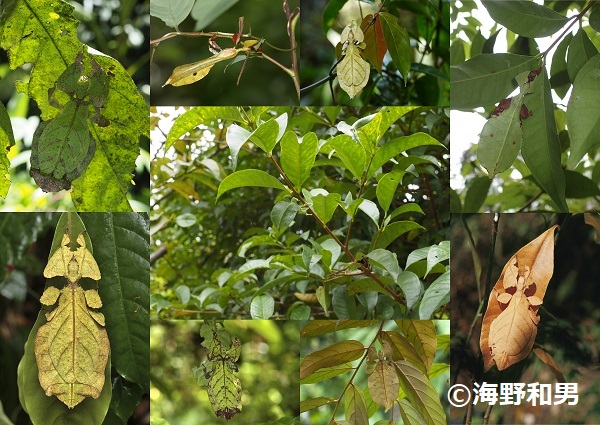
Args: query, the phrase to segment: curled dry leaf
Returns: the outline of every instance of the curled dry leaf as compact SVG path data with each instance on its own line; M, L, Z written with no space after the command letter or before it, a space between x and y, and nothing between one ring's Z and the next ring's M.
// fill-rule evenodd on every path
M512 256L504 267L501 275L490 294L487 309L483 320L480 344L484 361L484 371L489 370L495 362L499 370L503 370L527 357L533 345L537 332L537 325L540 319L536 312L542 303L548 283L553 274L554 252L554 235L555 225L534 240L523 247Z

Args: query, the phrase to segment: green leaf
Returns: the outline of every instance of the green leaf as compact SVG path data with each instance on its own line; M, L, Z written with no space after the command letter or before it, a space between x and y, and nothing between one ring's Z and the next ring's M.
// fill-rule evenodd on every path
M376 226L379 227L379 223L380 213L378 209L376 204L369 200L365 199L358 205L358 209L365 213L368 217L372 219Z
M499 53L497 54L485 54L479 55L459 65L451 67L450 75L451 87L451 105L453 109L467 109L494 104L511 93L518 86L515 77L524 72L539 68L541 62L539 58L508 53Z
M98 291L103 302L102 311L106 318L106 327L110 341L113 366L120 375L149 391L149 301L150 293L149 284L150 280L149 247L149 219L147 214L129 213L92 213L80 215L94 244L94 256L99 266L102 276Z
M386 44L392 60L395 65L400 72L404 80L407 80L409 69L410 71L411 57L410 39L406 29L399 26L397 17L388 13L382 12L378 14L381 19L381 23Z
M266 153L271 153L274 147L284 134L287 123L287 112L280 116L269 120L261 124L252 133L235 124L228 127L226 137L227 143L231 151L232 168L235 170L237 166L237 160L239 152L244 144L249 141L253 143Z
M423 418L418 412L410 403L407 399L402 399L398 401L398 405L403 422L406 425L427 425Z
M377 292L381 293L385 295L389 295L389 291L388 293L383 286L371 278L361 278L348 283L347 288L347 294L355 294L368 291ZM386 284L385 280L391 280L387 277L383 279Z
M385 107L375 114L367 124L359 128L358 131L359 140L365 149L367 154L371 155L373 151L378 145L380 140L394 122L407 113L419 107L417 106L403 106L401 107Z
M425 215L424 214L424 213L419 205L415 203L407 203L398 208L391 213L389 217L390 220L402 214L408 213L410 212L414 212Z
M314 195L309 202L311 205L311 207L316 214L321 220L325 224L330 221L334 214L339 204L340 199L340 195L337 193L330 193L326 195L320 194Z
M425 375L413 365L406 361L400 360L395 363L397 369L401 387L411 404L423 418L428 425L436 425L446 423L447 419L438 394L426 375Z
M176 222L178 226L185 228L190 227L196 224L197 220L195 215L191 213L185 213L178 216L177 215Z
M352 363L348 362L343 364L321 369L318 371L313 373L306 378L300 381L301 384L310 384L324 381L338 375L350 372L354 370Z
M374 245L375 248L385 248L395 240L402 235L406 233L415 229L421 229L425 230L425 228L419 224L415 222L411 221L399 221L390 224L386 226L379 236Z
M253 298L251 302L250 311L252 319L259 320L267 320L273 315L274 311L274 300L272 296L267 294L263 294Z
M192 18L196 21L194 31L199 31L203 30L217 18L239 1L237 0L221 0L217 2L210 0L195 0L195 3L191 13Z
M314 132L308 133L300 141L294 132L289 131L284 134L281 140L281 165L284 171L297 190L300 190L305 181L310 175L311 170L314 164L318 149L318 139Z
M463 212L474 213L479 212L487 196L491 183L490 177L480 176L473 179L468 187L465 197L464 206L462 209Z
M376 191L376 195L380 206L383 210L385 215L386 215L393 199L397 196L396 189L401 182L404 175L405 171L396 170L392 172L383 175L377 184Z
M327 397L316 397L318 398L313 398L306 400L300 401L300 413L302 413L316 408L325 405L335 402L337 401L333 398Z
M368 425L369 421L365 399L361 389L352 383L347 388L345 395L345 415L346 419L350 425Z
M347 135L339 135L330 139L328 142L336 150L336 154L357 180L361 181L364 172L366 161L366 153L363 147L357 142Z
M179 285L175 290L176 293L182 305L187 305L190 299L191 294L190 289L188 286L184 285Z
M532 93L525 97L524 102L529 111L534 111L533 115L522 121L523 135L522 157L536 180L558 206L559 211L564 212L569 211L565 199L565 182L564 175L561 165L561 159L560 144L557 132L554 113L554 106L551 95L551 90L545 69L541 73L531 84Z
M299 206L295 202L289 201L279 201L273 208L271 212L271 220L276 228L281 229L287 229L291 225L295 218L299 210Z
M237 107L229 106L224 107L195 107L180 115L174 122L168 134L165 144L165 151L171 148L176 141L182 136L191 131L198 126L207 122L215 122L218 120L223 120L239 122L245 122L239 112Z
M552 57L552 61L550 71L552 88L553 88L559 97L563 98L566 94L570 86L570 81L567 70L567 64L566 59L567 49L573 37L569 32L558 45Z
M289 316L291 320L306 320L310 319L311 310L310 306L306 305L298 305L291 310L290 316Z
M168 0L153 0L151 4L150 11L150 15L162 19L167 26L177 29L179 24L184 21L191 11L195 0L183 0L175 2Z
M375 320L320 320L310 322L303 327L300 332L301 337L313 337L338 331L338 330L369 327L379 322Z
M434 312L442 305L448 302L450 298L450 272L446 271L433 282L431 284L425 291L419 307L419 316L421 320L430 319Z
M571 97L568 105L566 117L571 145L571 152L567 162L568 168L574 168L580 161L584 155L600 144L600 108L597 101L600 97L600 54L590 59L580 70L574 82Z
M344 364L359 359L364 354L365 348L361 342L353 340L349 340L336 343L326 348L314 352L306 356L302 361L300 367L300 380L304 379L315 372L321 369Z
M502 2L487 0L481 0L493 20L515 33L526 37L535 38L550 36L558 31L570 20L549 8L526 0L514 0L506 2Z
M600 32L600 8L598 4L596 4L592 7L592 11L589 17L589 23L590 25L595 31Z
M421 297L422 289L422 284L419 279L417 275L412 272L408 271L403 271L398 275L397 283L401 289L405 297L406 301L406 306L408 310L411 310L412 308Z
M10 161L7 156L8 152L15 142L9 115L3 103L0 101L0 197L5 198L10 187L9 171L10 165Z
M567 170L565 170L566 188L566 198L572 198L581 199L591 197L596 197L600 196L600 188L595 182L578 172Z
M510 104L508 108L493 116L486 122L480 135L480 141L477 150L477 157L481 164L485 167L492 178L497 174L510 168L514 162L521 148L523 138L521 126L521 112L523 97L532 91L529 80L531 73L527 71L515 77L520 87L520 92L510 100Z
M425 366L428 373L432 370L432 366L437 348L437 341L435 325L433 321L429 320L398 320L396 322L410 343L415 349L421 358L423 363Z
M365 255L371 260L369 261L381 267L396 281L401 271L396 254L384 249L376 249Z
M261 170L250 169L248 170L243 170L235 172L226 177L219 185L216 201L226 192L233 189L241 187L264 187L285 190L284 186L278 179L267 173Z
M457 39L451 44L450 51L450 61L452 66L457 65L465 61L466 57L465 52L465 43L462 39Z
M40 385L38 377L38 368L34 351L34 344L38 329L47 322L44 313L40 312L26 342L24 353L17 370L17 380L19 391L19 399L23 408L33 424L82 423L93 425L102 425L109 407L112 395L111 376L111 363L110 354L105 370L105 384L98 398L94 399L90 397L86 398L74 408L70 409L54 396L48 397ZM149 319L146 320L146 328Z
M567 71L571 82L574 82L581 68L593 57L598 54L598 51L584 30L580 29L573 37L569 45L567 60Z
M450 258L450 241L442 241L437 245L433 245L428 252L427 257L427 271L425 277L434 267L434 266Z
M367 173L367 178L372 177L378 169L393 158L410 149L421 146L443 146L441 143L426 133L417 132L409 136L404 136L391 140L376 148L375 154L369 166Z

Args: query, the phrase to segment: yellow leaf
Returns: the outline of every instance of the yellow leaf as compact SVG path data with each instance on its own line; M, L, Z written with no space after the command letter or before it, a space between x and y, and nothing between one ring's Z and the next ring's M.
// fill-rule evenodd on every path
M51 256L43 273L46 278L58 276L63 276L73 283L77 282L81 277L88 277L99 281L101 277L98 266L90 251L85 246L85 240L83 234L78 235L77 240L79 247L73 252L69 247L70 241L69 236L65 233L62 240L61 247Z
M218 53L211 57L194 63L182 65L177 67L173 70L172 74L162 87L170 84L176 86L188 85L196 82L205 77L216 63L233 58L237 55L239 51L246 50L250 47L243 49L227 48L222 50Z
M34 349L39 371L39 381L47 396L54 395L68 407L73 408L87 397L98 398L104 385L105 377L104 373L110 346L106 330L90 315L83 289L75 283L70 283L60 291L59 305L54 311L50 321L38 329Z
M540 319L536 311L542 302L549 281L553 274L554 252L554 231L557 226L553 226L537 238L520 249L507 262L495 286L491 291L486 312L483 321L480 342L484 363L484 371L489 370L494 363L502 370L526 358L531 350L537 333L537 325Z

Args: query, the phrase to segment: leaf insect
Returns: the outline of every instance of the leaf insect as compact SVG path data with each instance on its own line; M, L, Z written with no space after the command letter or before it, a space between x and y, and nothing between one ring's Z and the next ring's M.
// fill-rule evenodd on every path
M259 40L253 39L244 41L241 47L236 47L242 35L244 18L240 16L239 23L239 31L231 37L235 47L222 49L216 42L217 34L213 35L209 40L209 49L213 56L194 63L181 65L175 68L171 75L162 87L169 85L177 87L194 83L208 75L214 65L218 63L226 60L235 58L240 52L246 52L246 58L237 81L238 85L247 59L251 53L257 54L261 52L261 47L264 39Z

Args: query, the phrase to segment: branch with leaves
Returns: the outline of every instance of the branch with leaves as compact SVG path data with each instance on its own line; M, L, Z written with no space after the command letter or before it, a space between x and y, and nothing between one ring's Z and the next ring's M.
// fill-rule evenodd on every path
M434 358L439 358L438 351L449 352L449 334L438 335L433 321L413 321L407 320L388 322L347 320L343 321L320 321L307 324L300 332L305 344L313 346L334 332L333 339L338 342L309 353L302 359L300 367L301 389L301 412L307 412L313 423L340 423L344 419L351 423L368 425L377 412L383 409L377 416L386 423L396 423L401 417L406 424L414 422L432 424L446 423L446 414L439 395L431 380L440 375L449 375L449 365L445 362L434 362ZM325 405L333 406L333 411L326 415L331 418L324 422L322 413L314 410ZM332 387L342 387L333 394L328 393ZM367 345L357 339L370 341ZM344 418L338 416L342 411Z
M421 167L421 157L404 153L411 148L420 153L430 150L432 154L443 152L442 144L429 134L419 131L398 137L411 119L423 121L429 110L413 113L415 107L384 108L357 121L351 126L345 122L336 123L340 134L335 134L336 122L320 116L322 131L293 131L288 123L301 117L315 119L315 111L303 109L267 113L262 109L194 108L176 120L164 148L183 145L177 138L203 120L226 118L237 122L223 126L228 149L232 173L227 173L211 154L186 160L195 174L210 163L219 184L213 186L218 210L250 199L233 191L248 187L261 187L281 192L277 195L265 192L261 195L270 211L270 221L264 231L239 236L233 249L236 254L225 265L230 271L219 270L203 285L176 284L182 305L173 305L174 309L191 311L189 304L196 304L200 316L212 307L225 316L247 314L256 319L280 316L300 318L337 316L341 318L378 317L402 317L413 314L425 318L445 315L443 307L447 302L449 276L445 265L449 257L449 244L443 238L425 246L417 245L401 254L394 251L400 237L411 232L414 236L426 228L414 220L424 212L419 205L403 198L408 179L420 178L421 173L438 178L428 159ZM164 188L195 196L186 182L191 171L184 171ZM186 213L177 218L178 226L195 226L197 219L193 213ZM229 304L217 308L215 302L226 291ZM177 271L178 260L169 263L168 275ZM328 179L339 180L343 186L329 185ZM245 282L243 292L234 289L239 282ZM205 291L200 304L193 295ZM170 253L154 264L159 267L171 254ZM248 166L247 158L262 165ZM244 158L244 169L238 169L240 158ZM434 202L439 194L428 191ZM161 311L172 304L161 304ZM315 177L322 174L325 180Z

